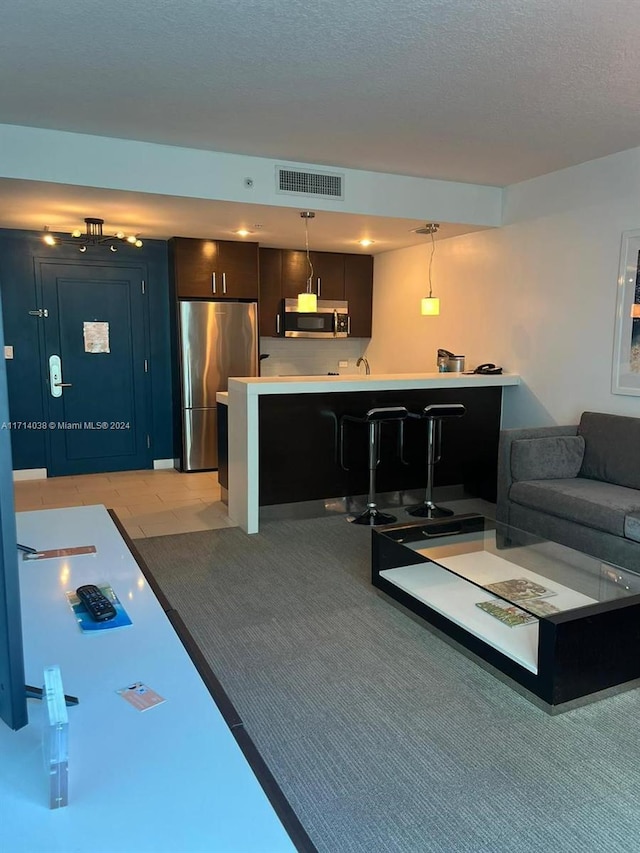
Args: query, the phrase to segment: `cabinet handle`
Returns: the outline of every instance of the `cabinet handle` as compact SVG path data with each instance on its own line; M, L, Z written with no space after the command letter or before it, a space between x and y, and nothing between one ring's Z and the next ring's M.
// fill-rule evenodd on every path
M347 317L347 335L350 335L351 333L351 318L349 314Z
M320 298L321 292L321 279L319 276L317 279L317 297Z
M223 295L226 295L227 291L226 284L226 274L224 271L222 274L222 291Z
M279 335L280 333L280 314L277 314L276 317L276 334Z
M215 296L216 292L216 273L212 271L212 292Z

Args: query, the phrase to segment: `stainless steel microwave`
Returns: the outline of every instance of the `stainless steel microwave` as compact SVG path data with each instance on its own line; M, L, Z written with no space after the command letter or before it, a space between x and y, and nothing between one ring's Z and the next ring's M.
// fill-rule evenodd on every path
M283 299L281 310L277 318L277 333L285 337L306 338L347 338L350 332L350 321L347 301L317 300L317 310L313 312L299 312L297 308L297 299Z

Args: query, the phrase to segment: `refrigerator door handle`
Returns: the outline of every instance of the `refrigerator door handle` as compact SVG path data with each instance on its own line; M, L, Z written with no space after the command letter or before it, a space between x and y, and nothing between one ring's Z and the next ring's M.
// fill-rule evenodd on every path
M212 292L215 296L216 292L216 273L212 271Z

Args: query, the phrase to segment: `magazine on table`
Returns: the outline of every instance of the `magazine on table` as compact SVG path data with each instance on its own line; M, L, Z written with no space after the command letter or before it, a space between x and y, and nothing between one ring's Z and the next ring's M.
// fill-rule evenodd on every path
M475 603L477 607L494 617L509 627L514 627L533 623L538 621L536 617L514 605L502 600L493 600Z
M525 605L528 611L539 617L549 616L560 612L560 608L544 599L532 599L526 601Z
M527 578L516 578L484 585L485 589L510 601L522 601L530 599L548 597L556 594L555 592L542 586Z

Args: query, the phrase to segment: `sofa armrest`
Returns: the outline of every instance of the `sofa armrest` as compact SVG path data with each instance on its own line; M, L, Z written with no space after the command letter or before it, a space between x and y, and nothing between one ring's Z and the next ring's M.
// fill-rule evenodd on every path
M560 436L577 436L578 425L565 425L563 426L538 427L519 429L502 430L500 435L498 459L497 496L496 519L509 524L509 491L514 480L511 466L513 441L545 438L552 438Z

